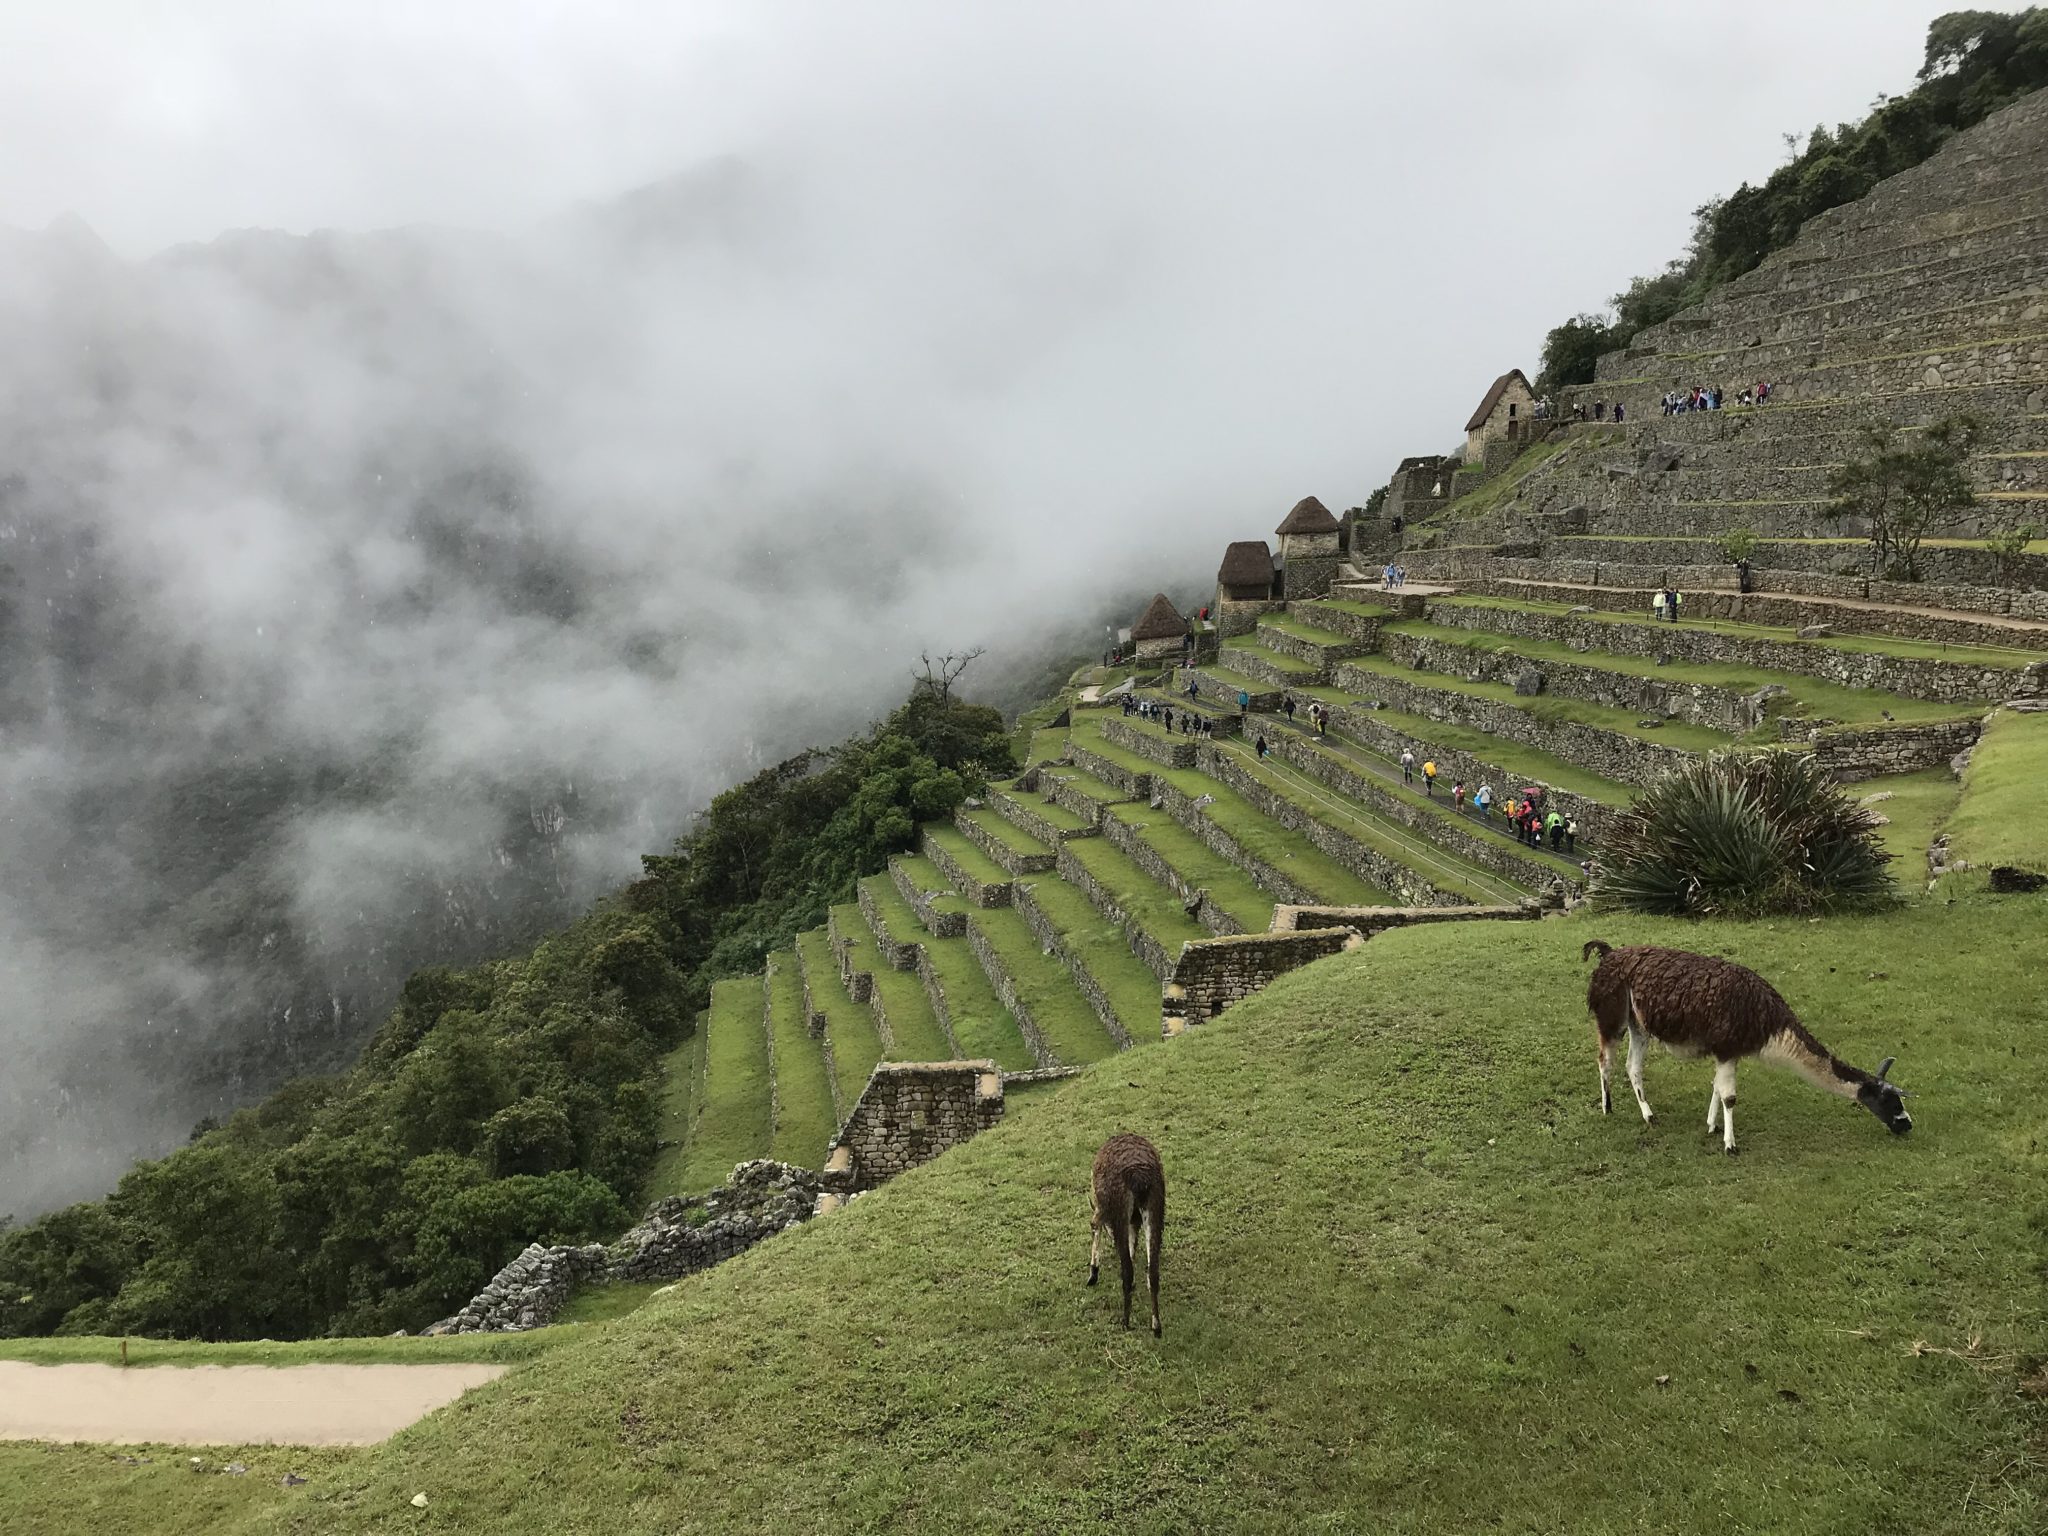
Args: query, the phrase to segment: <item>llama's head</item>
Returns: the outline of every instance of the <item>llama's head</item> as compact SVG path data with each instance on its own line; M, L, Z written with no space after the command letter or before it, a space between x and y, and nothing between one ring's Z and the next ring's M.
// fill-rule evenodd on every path
M1885 1080L1895 1058L1885 1058L1870 1081L1859 1087L1856 1100L1874 1115L1895 1135L1903 1135L1912 1129L1912 1120L1903 1103L1904 1093Z

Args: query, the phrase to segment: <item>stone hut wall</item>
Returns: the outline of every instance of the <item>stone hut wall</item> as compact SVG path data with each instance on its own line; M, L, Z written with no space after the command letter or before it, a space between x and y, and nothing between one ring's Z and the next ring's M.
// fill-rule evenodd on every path
M934 1063L882 1063L877 1066L832 1146L850 1153L850 1168L833 1181L849 1193L870 1189L988 1128L1001 1118L1004 1106L1002 1073L993 1061Z
M1328 596L1339 565L1339 532L1333 530L1325 534L1285 534L1278 536L1283 575L1282 590L1287 600Z

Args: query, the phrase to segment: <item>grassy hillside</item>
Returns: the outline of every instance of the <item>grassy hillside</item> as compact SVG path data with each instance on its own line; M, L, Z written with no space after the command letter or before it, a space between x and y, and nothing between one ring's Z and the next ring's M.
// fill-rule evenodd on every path
M245 1528L264 1531L1045 1530L1116 1522L1121 1529L2036 1531L2048 1513L2041 1397L2048 1070L2035 1046L2048 1018L2035 978L2048 963L2044 902L1977 897L1869 918L1688 928L1625 918L1409 930L1295 974L1186 1039L1093 1070L934 1164L564 1345L376 1451L320 1472ZM1727 951L1772 976L1824 1040L1863 1064L1896 1053L1919 1128L1896 1141L1858 1110L1769 1068L1743 1070L1740 1159L1726 1159L1704 1135L1705 1070L1659 1055L1647 1072L1660 1123L1599 1115L1578 945L1593 933L1618 942L1655 936ZM1163 1344L1114 1326L1114 1289L1084 1289L1086 1165L1098 1140L1124 1126L1156 1136L1170 1171ZM165 1506L159 1530L203 1530ZM1982 954L2012 958L1989 978Z

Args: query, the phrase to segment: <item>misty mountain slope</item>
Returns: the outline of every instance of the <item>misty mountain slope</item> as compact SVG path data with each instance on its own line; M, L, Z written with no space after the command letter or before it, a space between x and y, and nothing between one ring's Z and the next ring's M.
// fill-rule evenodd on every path
M74 221L0 238L0 745L0 967L9 995L0 1048L18 1067L0 1088L0 1211L27 1214L102 1187L122 1168L285 1077L347 1060L413 968L507 951L560 924L674 835L713 788L804 745L834 740L899 693L920 647L993 639L1018 663L1114 578L1019 561L1029 521L980 518L961 498L943 397L943 356L849 366L887 327L820 276L794 191L728 161L511 237L426 228L300 237L248 230L128 263ZM914 434L876 404L883 387L910 401Z

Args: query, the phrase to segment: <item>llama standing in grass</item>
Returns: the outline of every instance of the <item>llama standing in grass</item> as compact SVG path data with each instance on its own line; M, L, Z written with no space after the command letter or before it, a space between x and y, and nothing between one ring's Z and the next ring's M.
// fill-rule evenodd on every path
M1165 1208L1165 1180L1159 1152L1146 1138L1130 1132L1112 1136L1101 1148L1093 1163L1089 1286L1098 1283L1101 1231L1106 1224L1112 1232L1121 1270L1123 1296L1122 1325L1129 1328L1134 1284L1134 1256L1142 1231L1146 1256L1154 1337L1161 1336L1159 1305L1160 1248Z
M1805 1028L1779 994L1755 972L1719 958L1653 946L1616 947L1594 939L1583 946L1582 959L1602 956L1588 984L1588 1004L1599 1036L1599 1070L1603 1113L1611 1112L1610 1048L1625 1028L1629 1036L1628 1075L1645 1122L1655 1120L1643 1087L1642 1067L1648 1037L1655 1036L1677 1055L1713 1055L1717 1064L1706 1115L1709 1135L1720 1125L1727 1153L1736 1153L1733 1122L1736 1065L1742 1057L1757 1056L1788 1065L1817 1087L1861 1104L1897 1135L1910 1131L1912 1123L1898 1089L1884 1080L1894 1058L1886 1058L1872 1075L1837 1059Z

